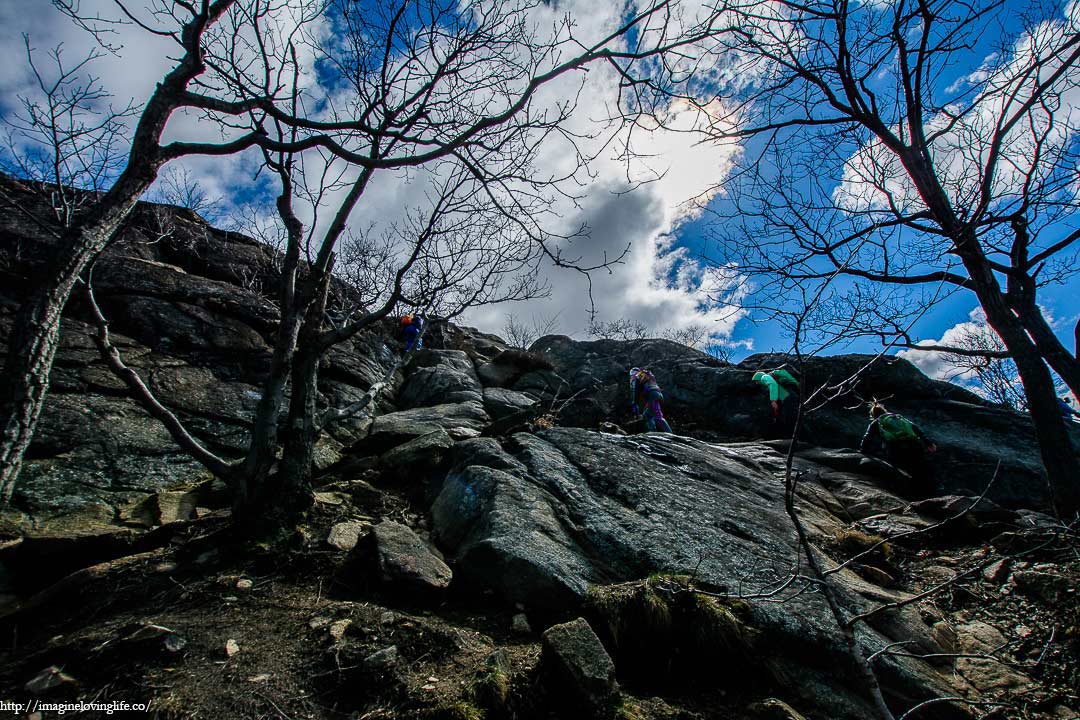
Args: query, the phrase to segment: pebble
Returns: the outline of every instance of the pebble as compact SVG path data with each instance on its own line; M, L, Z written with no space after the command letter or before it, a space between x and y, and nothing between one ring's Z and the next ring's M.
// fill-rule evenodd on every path
M348 628L352 623L353 621L346 619L333 622L330 626L329 631L330 636L336 641L340 641L345 634Z
M518 613L513 616L511 629L515 634L524 635L532 634L532 629L527 617L524 613Z

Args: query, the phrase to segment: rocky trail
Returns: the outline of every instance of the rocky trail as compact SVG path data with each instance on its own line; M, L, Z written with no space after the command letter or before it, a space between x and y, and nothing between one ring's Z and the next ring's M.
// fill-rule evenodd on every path
M750 375L783 359L757 355L733 366L666 340L585 342L549 335L524 352L470 328L433 324L421 352L403 360L391 326L358 337L328 360L319 387L324 408L354 403L389 372L392 380L369 417L333 425L319 443L316 502L293 534L260 543L233 538L225 489L182 453L106 370L77 302L66 320L51 393L12 506L0 518L0 699L150 703L150 715L173 718L387 718L857 719L879 717L819 580L808 568L784 502L789 453L797 486L793 503L843 618L861 617L853 632L895 718L1077 718L1080 714L1080 529L1052 516L1027 418L923 375L905 361L854 356L809 359L802 367L805 386L840 385L848 391L808 413L797 443L771 439L763 400ZM204 441L226 456L243 447L273 328L274 257L258 244L173 210L180 232L146 243L138 219L95 269L98 294L128 361ZM855 451L867 419L853 398L879 398L919 423L937 443L938 497L919 497L901 472ZM48 253L49 239L9 215L1 223L4 257L3 332L30 268ZM627 411L625 369L637 365L654 369L676 434L647 433Z

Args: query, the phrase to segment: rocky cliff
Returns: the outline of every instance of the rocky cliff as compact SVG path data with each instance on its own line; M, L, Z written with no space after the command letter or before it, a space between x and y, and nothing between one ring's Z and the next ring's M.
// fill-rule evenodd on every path
M380 401L374 418L340 428L320 442L317 502L295 536L274 546L235 545L228 540L227 497L135 403L97 357L79 301L70 306L42 425L5 522L0 583L7 609L1 621L0 694L86 699L120 691L129 699L152 698L160 715L406 718L880 718L850 641L868 661L894 717L1078 717L1080 676L1077 529L1049 516L1032 433L1027 418L924 376L904 361L851 356L811 359L802 364L804 386L844 385L847 392L808 412L788 470L788 442L767 440L767 404L751 373L793 359L759 355L732 366L668 341L580 342L559 335L539 339L527 353L471 329L436 324ZM124 353L160 397L222 454L240 451L275 326L273 251L178 209L144 205L94 271L94 284ZM942 497L914 497L904 475L853 450L866 424L857 398L877 397L918 422L937 442ZM5 324L54 243L33 193L8 181L3 192L17 204L0 214ZM335 407L356 399L401 357L390 325L335 351L323 371L320 402ZM675 435L646 433L627 412L626 368L650 366L663 386ZM794 507L827 581L809 571L784 500L788 479L798 478Z
M224 456L236 455L247 441L248 427L270 357L270 344L278 314L273 300L277 279L277 255L265 246L239 234L216 230L195 214L178 208L143 203L93 269L95 294L109 320L115 344L163 403L181 415L199 439ZM36 436L16 490L13 507L3 518L21 532L33 532L54 523L86 526L132 522L131 509L157 491L210 479L207 473L179 451L165 430L141 409L99 356L81 292L75 291L63 324L62 341L50 379L50 391ZM39 194L10 180L0 185L5 203L0 218L0 335L5 344L13 312L56 245L55 229L41 223L51 212ZM343 406L360 398L397 357L381 335L367 334L333 351L323 369L321 388L325 402ZM319 463L326 466L340 459L340 450L354 439L347 424L322 442Z

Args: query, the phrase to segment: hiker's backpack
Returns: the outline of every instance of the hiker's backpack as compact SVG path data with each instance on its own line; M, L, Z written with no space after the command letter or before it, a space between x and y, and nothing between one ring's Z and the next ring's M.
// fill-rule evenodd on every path
M780 385L790 392L798 392L800 388L798 380L788 371L782 368L779 368L769 373Z
M400 321L400 326L403 328L413 323L413 317L410 315L404 315Z
M901 415L889 413L878 418L878 425L883 439L887 442L894 442L898 440L904 440L917 438L914 426L910 421Z
M652 384L657 384L655 378L650 371L642 369L631 380L631 387L634 388L635 401L640 398L644 399L647 385Z

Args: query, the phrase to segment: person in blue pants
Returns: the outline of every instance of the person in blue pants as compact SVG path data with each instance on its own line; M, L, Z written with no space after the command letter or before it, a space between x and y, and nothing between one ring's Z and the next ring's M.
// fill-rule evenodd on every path
M645 408L643 414L647 429L651 432L659 431L669 433L673 433L671 426L664 417L661 405L663 396L655 377L648 369L634 368L630 370L630 379L632 402L632 411L634 415L641 413L641 409Z

